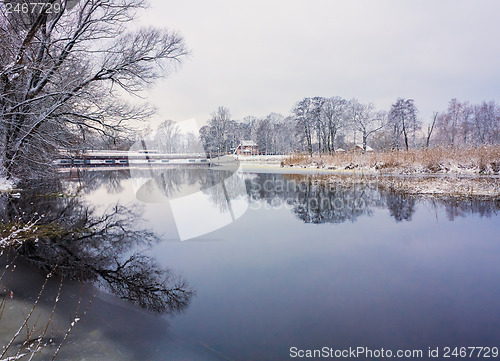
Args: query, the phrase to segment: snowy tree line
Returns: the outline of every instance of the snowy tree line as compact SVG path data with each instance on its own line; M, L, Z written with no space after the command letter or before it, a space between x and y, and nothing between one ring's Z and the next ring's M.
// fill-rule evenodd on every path
M262 154L287 154L292 152L315 153L331 153L340 148L348 150L359 144L365 151L368 146L380 150L395 150L439 146L462 147L474 147L500 144L500 106L494 101L472 104L452 99L444 112L435 112L429 125L425 128L413 99L398 98L389 110L377 110L372 103L362 103L356 99L347 100L337 96L332 98L318 97L306 97L296 103L289 115L272 113L264 117L247 116L241 120L232 119L228 108L220 107L212 114L210 119L200 131L203 144L208 153L217 154L233 152L242 140L252 140L256 142Z
M292 152L296 150L296 139L294 122L292 116L284 117L282 114L272 113L263 118L259 118L252 116L245 117L242 121L238 121L231 119L229 109L220 106L213 114L207 125L200 128L200 134L203 145L206 151L213 154L220 154L232 152L242 140L254 140L259 146L260 151L267 154L284 154Z
M150 144L154 149L158 150L162 153L174 154L177 153L197 153L202 152L203 149L198 136L192 132L184 132L173 120L167 120L162 122L155 132L152 132L153 136L152 142Z
M452 99L449 103L448 108L445 112L435 115L436 125L438 132L436 135L436 143L441 144L449 145L453 147L473 147L485 145L496 145L500 144L500 107L495 101L485 102L478 104L471 104L468 102L461 102L456 99Z

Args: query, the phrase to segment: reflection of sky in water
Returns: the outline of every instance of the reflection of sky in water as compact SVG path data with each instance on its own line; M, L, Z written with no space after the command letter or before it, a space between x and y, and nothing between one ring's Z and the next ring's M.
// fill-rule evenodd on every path
M244 214L248 207L246 198L242 197L227 200L227 209L222 210L211 202L210 195L198 192L178 199L171 200L170 204L180 239L185 240L201 236L226 226L233 222ZM213 186L222 188L222 185Z
M431 346L496 345L500 335L497 325L500 320L500 291L499 287L500 265L497 261L500 254L498 211L493 210L491 217L481 217L475 213L449 221L445 205L417 199L410 221L395 222L394 210L374 201L370 212L340 223L311 224L300 221L293 212L283 207L275 209L249 209L240 219L201 238L186 242L161 242L150 251L160 263L181 272L198 292L186 313L173 319L170 332L184 339L203 343L235 360L274 359L287 359L292 345L300 348L365 346L375 348L420 348L425 350ZM172 231L174 225L172 212L155 204L144 204L144 217L151 223L151 229L170 238L177 238ZM124 199L128 191L126 185L117 198ZM89 198L100 198L99 190Z
M114 202L120 202L124 203L133 202L146 206L146 214L154 209L155 215L151 216L155 218L159 215L164 218L164 222L173 217L179 240L185 240L206 235L233 222L244 214L248 207L248 197L243 175L236 168L229 170L218 170L209 168L166 169L138 169L131 173L132 178L121 181L120 192L114 193L111 198L106 196L107 190L104 186L94 190L86 197L93 203L101 205L105 209L107 204ZM125 193L129 194L121 199L121 195ZM144 218L149 219L149 215Z
M498 226L490 219L472 217L451 222L439 222L421 207L412 223L395 224L384 211L375 212L374 217L340 225L309 225L297 222L288 213L277 211L250 211L240 222L218 232L219 237L227 242L208 244L198 243L190 247L177 244L163 244L154 250L166 263L182 271L199 291L186 315L173 321L173 330L219 347L237 359L244 349L248 356L240 359L256 359L265 354L280 358L287 346L297 345L308 347L327 345L346 346L363 344L375 347L408 347L455 344L491 344L499 339L498 329L500 292L498 288L500 265L496 262L500 249L498 242ZM475 229L485 229L479 238Z

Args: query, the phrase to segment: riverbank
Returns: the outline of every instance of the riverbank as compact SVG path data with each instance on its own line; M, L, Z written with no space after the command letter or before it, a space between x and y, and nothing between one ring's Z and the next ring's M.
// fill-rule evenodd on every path
M241 167L244 172L315 175L331 183L342 182L376 182L382 187L415 195L450 196L466 198L475 197L500 198L500 176L497 171L500 164L499 148L470 151L458 151L451 154L443 150L435 151L431 154L424 151L415 151L394 153L350 154L342 154L330 156L320 156L307 157L302 155L283 158L282 162L258 160L251 161L241 160Z
M378 183L380 187L415 195L451 196L463 198L480 197L487 198L500 199L500 176L490 176L447 174L419 174L409 175L387 174L378 174L374 172L365 172L358 170L336 170L328 169L299 167L289 168L266 164L242 164L242 171L246 173L268 173L310 176L321 179L329 183L361 183L374 182Z
M456 151L452 156L443 151L430 154L420 151L385 153L359 154L344 154L329 156L314 157L298 156L263 156L239 157L242 171L246 173L271 173L321 176L328 177L332 183L339 182L357 182L376 181L383 187L417 195L450 195L462 197L477 197L500 198L500 176L498 170L500 163L500 152L498 148L474 150L474 152ZM0 177L0 192L11 192L14 187L14 183L4 177ZM434 169L430 164L438 164ZM431 169L437 170L432 173Z
M363 175L349 176L349 183L377 183L378 187L398 192L402 192L411 195L442 197L467 198L484 198L500 200L500 178L496 177L487 177L455 176L446 175L444 176L405 176L383 175L372 175L374 174ZM329 175L327 182L332 184L346 181L346 176Z
M320 168L334 170L355 170L377 174L409 175L416 174L434 175L438 174L499 175L500 169L500 146L463 149L439 148L425 149L419 149L406 151L372 152L366 153L354 152L317 155L310 156L302 154L293 155L283 159L283 166L291 168L295 167Z

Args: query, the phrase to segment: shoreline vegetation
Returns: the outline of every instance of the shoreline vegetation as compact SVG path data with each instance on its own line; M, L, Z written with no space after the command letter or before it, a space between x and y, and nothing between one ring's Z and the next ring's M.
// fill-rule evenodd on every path
M329 183L345 182L348 177L348 182L359 182L376 181L383 187L415 195L424 195L466 197L483 197L500 199L500 146L488 146L479 148L461 149L443 148L417 149L405 151L367 152L354 152L327 154L295 154L287 156L278 155L238 156L245 172L271 172L312 175L327 177ZM0 192L12 193L15 197L18 191L12 181L0 179Z
M331 172L330 182L340 181L339 176L351 175L360 178L368 177L377 180L381 185L390 189L400 190L410 194L435 195L451 195L463 197L471 197L476 196L500 198L500 147L496 146L465 149L437 148L386 152L369 152L365 153L357 152L326 154L317 154L312 156L297 154L285 157L281 164L284 169L302 168L307 169L326 170Z

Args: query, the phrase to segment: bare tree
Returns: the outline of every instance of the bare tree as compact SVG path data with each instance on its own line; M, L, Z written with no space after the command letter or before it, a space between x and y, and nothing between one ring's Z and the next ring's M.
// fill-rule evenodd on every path
M398 98L395 104L393 104L388 115L388 120L392 133L393 144L392 145L393 149L399 149L399 140L402 134L406 150L409 150L409 138L411 135L412 146L415 146L415 136L419 126L419 122L417 116L417 110L413 99L408 99Z
M326 145L328 151L331 152L335 150L335 139L339 130L346 126L345 121L347 106L347 101L337 96L336 97L326 98L322 108L322 117L326 126L326 137L325 141Z
M473 141L477 145L489 144L494 145L500 143L500 107L493 101L488 102L483 102L479 105L474 105L471 109L472 113L471 120L471 129Z
M38 194L39 190L25 193L23 199L10 200L5 209L0 209L0 216L6 224L0 224L0 253L3 247L10 246L19 256L47 272L54 272L54 266L57 265L56 274L60 274L67 278L98 283L110 290L119 297L130 301L144 308L161 313L176 313L185 309L194 293L185 280L169 269L162 269L156 261L137 250L141 247L158 241L158 235L140 226L140 209L136 207L127 207L117 204L98 214L94 209L84 204L78 197L60 198L53 197L40 201ZM47 185L48 189L61 190L60 185ZM14 231L9 231L14 223L20 224ZM45 215L33 218L33 214Z
M155 133L154 142L153 142L155 147L162 152L171 153L177 153L182 152L183 145L182 143L183 141L181 133L178 126L171 120L167 120L162 122Z
M207 128L203 130L202 135L204 140L205 148L209 153L215 153L219 155L228 152L231 146L228 141L229 128L231 124L231 116L228 108L221 106L214 112L213 112Z
M281 120L275 123L274 128L275 135L276 139L276 154L288 154L296 150L298 147L297 141L295 133L295 127L292 116L284 117L280 113Z
M285 137L293 136L289 128L285 126L283 115L276 113L271 113L264 118L257 120L257 127L256 138L260 153L261 152L267 154L283 154L283 148L287 146Z
M432 135L436 122L438 118L439 114L438 112L433 112L433 120L431 124L428 128L426 138L426 148L429 148L431 135Z
M355 132L357 131L361 132L362 138L362 143L363 151L366 151L368 138L378 131L383 128L386 115L384 112L376 112L373 103L363 104L356 99L352 99L349 103L349 118L351 125Z
M455 98L454 98L449 101L447 112L442 113L438 118L437 123L437 128L439 132L440 142L453 147L459 143L459 140L457 136L459 134L461 125L463 120L463 114L466 104L459 101Z
M320 97L313 97L312 100L312 108L310 114L311 122L316 133L317 145L318 152L320 153L326 149L326 141L327 133L324 120L322 116L322 109L326 98Z
M53 152L61 148L79 148L87 132L97 132L111 136L130 128L128 121L146 119L153 111L147 106L130 106L120 99L120 90L137 95L160 77L165 76L187 53L183 40L177 33L155 28L140 29L133 32L127 30L127 26L136 16L136 11L146 6L145 0L81 0L76 4L70 0L60 0L60 11L49 15L46 10L35 12L27 18L8 14L5 3L0 3L0 131L3 164L9 175L25 173L29 170L46 168Z
M303 143L305 143L305 149L311 156L313 151L312 140L313 130L314 132L312 121L313 104L311 98L304 98L303 100L299 101L293 109L293 113L295 117L297 128L297 130L301 136L300 138Z

